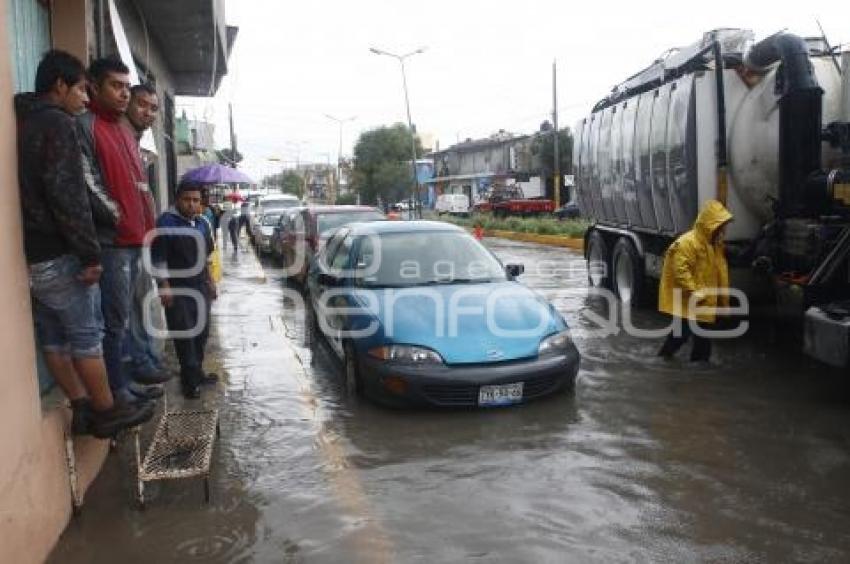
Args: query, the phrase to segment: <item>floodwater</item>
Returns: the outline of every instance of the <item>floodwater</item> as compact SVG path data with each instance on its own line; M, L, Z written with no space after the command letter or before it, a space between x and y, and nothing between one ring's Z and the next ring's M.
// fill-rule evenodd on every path
M584 266L572 251L497 240L485 241L506 262L523 262L527 270L521 281L549 295L572 326L583 360L574 395L561 395L518 407L480 411L393 411L348 398L342 385L341 369L325 345L306 332L297 296L271 270L261 273L250 252L227 258L221 297L215 307L210 367L224 375L222 386L203 400L220 405L222 434L213 457L211 504L205 505L201 480L150 484L147 510L133 507L134 467L130 446L121 444L88 494L83 513L73 520L50 559L61 563L208 562L451 562L850 561L850 395L846 376L809 362L770 327L761 327L740 339L717 343L713 365L695 368L684 360L664 363L654 357L660 341L623 334L596 336L594 319L609 309L586 294ZM652 312L639 312L631 322L640 328L661 328L664 320Z

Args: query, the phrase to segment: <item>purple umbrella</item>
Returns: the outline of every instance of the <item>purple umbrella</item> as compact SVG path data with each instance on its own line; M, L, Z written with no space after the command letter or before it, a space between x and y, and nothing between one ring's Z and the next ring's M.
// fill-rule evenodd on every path
M255 181L239 170L219 164L216 163L203 166L186 172L180 181L200 184L232 184L236 183L255 184Z

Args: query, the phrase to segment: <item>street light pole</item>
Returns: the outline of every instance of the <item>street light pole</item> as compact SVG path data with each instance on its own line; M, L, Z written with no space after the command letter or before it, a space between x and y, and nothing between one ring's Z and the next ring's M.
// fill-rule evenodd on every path
M348 118L340 119L328 114L325 114L326 117L333 121L337 122L339 126L339 141L336 172L337 197L339 197L341 174L341 169L340 162L341 164L342 147L343 127L344 123L355 120L357 116L352 116Z
M412 164L413 184L409 208L410 218L415 208L418 216L421 220L422 214L421 203L419 199L419 187L417 169L416 165L417 159L415 137L411 116L404 60L408 57L425 52L424 47L403 55L399 55L391 53L373 47L369 50L375 54L388 56L394 58L399 61L402 75L408 125L411 136Z

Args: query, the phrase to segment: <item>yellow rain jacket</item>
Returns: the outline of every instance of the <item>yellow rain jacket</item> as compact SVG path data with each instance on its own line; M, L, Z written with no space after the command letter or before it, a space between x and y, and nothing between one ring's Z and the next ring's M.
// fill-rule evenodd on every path
M717 200L708 200L699 213L692 229L679 237L666 251L659 290L659 310L672 316L706 322L713 322L716 317L715 306L728 307L728 296L718 296L710 290L728 288L728 268L722 242L711 243L712 236L717 229L732 219L732 214ZM696 302L702 311L698 314L688 306L692 293L697 295Z

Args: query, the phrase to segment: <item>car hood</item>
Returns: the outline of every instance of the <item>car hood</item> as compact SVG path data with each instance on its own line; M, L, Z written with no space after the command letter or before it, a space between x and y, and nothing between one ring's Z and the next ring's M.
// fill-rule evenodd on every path
M362 294L358 300L370 310L380 325L379 336L383 344L394 343L424 346L437 351L447 364L489 363L536 357L541 338L567 328L564 320L546 300L520 283L507 281L498 283L441 285L399 289L374 289L364 290L372 296L367 301Z

